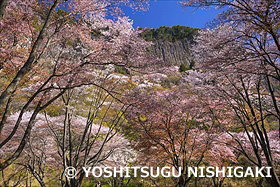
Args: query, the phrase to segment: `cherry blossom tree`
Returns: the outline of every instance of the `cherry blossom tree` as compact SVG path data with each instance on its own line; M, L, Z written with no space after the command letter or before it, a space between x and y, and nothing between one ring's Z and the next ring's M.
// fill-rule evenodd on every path
M88 87L83 89L75 88L67 91L62 97L59 104L57 100L56 102L64 111L62 115L54 117L44 114L38 114L35 120L34 126L32 129L31 135L21 155L16 161L16 165L25 167L41 186L49 186L50 180L55 181L60 181L63 186L81 186L85 175L81 167L91 167L99 165L115 165L124 164L122 160L125 154L133 154L129 148L129 142L121 136L118 132L120 128L124 123L123 115L128 107L119 101L101 88L97 87L88 93L92 88ZM23 116L22 125L15 135L12 140L1 149L1 158L5 158L7 154L11 154L17 149L17 145L21 140L32 113L27 111ZM70 166L75 167L79 172L74 179L66 178L63 174L64 170ZM8 117L7 121L8 123L3 130L4 132L9 131L18 118L19 112ZM90 102L89 106L82 106L87 113L76 109L79 103L85 105ZM88 97L90 101L78 101L76 98L82 95ZM83 113L84 117L77 115L79 113ZM114 158L118 155L118 161ZM57 170L52 172L49 170Z
M236 162L236 157L232 149L228 148L227 145L221 146L218 140L220 129L215 127L217 122L214 115L211 114L211 110L219 106L212 106L210 109L208 104L204 104L200 99L186 90L181 88L180 90L172 91L168 90L154 93L137 93L139 99L135 101L135 105L126 115L130 124L129 129L125 130L128 134L135 133L132 137L134 148L140 152L137 158L138 162L150 166L172 166L176 168L177 172L181 172L182 175L178 178L173 178L174 186L186 186L194 176L189 174L187 168L191 166L199 166L203 163L208 163L219 166L221 165L222 159L226 159L230 162Z
M33 113L25 130L22 139L14 153L0 163L1 171L15 161L20 155L29 139L32 128L37 115L64 94L68 90L79 86L92 84L98 86L99 84L97 69L101 70L106 65L114 63L121 65L133 66L135 62L139 63L143 59L143 51L150 44L139 38L137 33L132 27L132 23L126 18L121 18L116 22L109 21L105 19L106 14L111 11L117 11L120 4L129 4L129 2L123 1L77 1L73 0L69 1L61 1L57 0L51 1L24 1L10 0L5 8L5 14L0 23L1 37L0 52L1 60L1 94L0 98L1 112L0 130L1 136L0 148L9 143L20 127L23 115L27 111L32 109ZM18 118L9 134L2 132L5 127L6 121L12 111L20 111ZM93 31L99 29L102 37L94 38ZM142 8L141 3L132 5ZM1 10L5 7L1 5Z
M279 112L277 94L275 82L279 82L279 53L280 49L279 40L279 28L278 24L279 16L279 1L247 1L243 0L239 1L208 1L193 0L183 3L183 6L199 6L203 7L216 6L227 6L228 10L218 16L212 26L217 26L214 31L208 31L208 37L213 36L213 42L211 47L211 43L206 44L204 47L205 54L210 55L207 63L204 63L204 66L210 68L216 68L224 67L219 71L223 71L226 68L231 68L232 71L238 71L243 73L247 73L255 75L263 75L263 78L267 87L274 110L273 115L279 119ZM205 50L208 46L211 51L208 54ZM217 62L213 63L214 57ZM229 63L229 57L231 58Z
M273 177L268 180L272 186L279 186L279 180L276 172L277 160L271 148L270 142L275 141L268 136L271 126L271 121L277 122L279 127L279 101L278 97L279 73L279 29L277 25L279 14L279 3L276 1L197 1L184 2L182 6L198 6L202 7L217 6L228 6L228 10L218 16L214 23L214 28L200 32L196 40L197 44L193 49L196 62L201 74L197 79L197 85L202 85L200 92L210 96L214 99L225 101L235 114L236 118L231 123L236 124L235 128L241 128L245 132L250 143L251 149L246 149L242 148L245 144L236 139L240 147L241 152L250 160L252 164L259 166L263 166L267 165L273 168ZM253 154L249 153L249 150L253 150ZM230 129L226 130L230 133Z

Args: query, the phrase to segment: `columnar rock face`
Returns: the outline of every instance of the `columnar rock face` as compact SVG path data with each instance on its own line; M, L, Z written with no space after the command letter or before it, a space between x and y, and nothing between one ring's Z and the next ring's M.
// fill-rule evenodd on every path
M189 52L190 45L190 41L187 39L178 40L173 42L167 40L163 40L162 39L154 41L154 45L151 47L150 52L157 57L163 60L164 64L172 65L176 65L180 66L182 64L186 64L188 65L190 61L189 56L190 58L190 50Z
M154 44L149 50L150 53L163 61L163 65L173 65L179 66L182 64L189 66L191 60L190 57L190 52L189 50L193 42L193 38L196 36L198 29L194 29L189 27L184 26L180 26L166 27L165 26L155 29L140 29L143 30L142 36L145 40L153 42Z

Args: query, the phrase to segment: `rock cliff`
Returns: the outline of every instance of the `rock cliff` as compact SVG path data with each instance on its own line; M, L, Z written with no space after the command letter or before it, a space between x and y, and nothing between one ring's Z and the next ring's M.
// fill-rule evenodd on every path
M189 27L182 26L164 27L166 26L155 29L144 29L142 35L147 41L151 41L155 44L148 50L151 54L161 59L165 65L174 65L179 66L182 64L189 65L191 60L190 57L190 49L192 42L193 44L193 39L197 33L198 29L189 28Z

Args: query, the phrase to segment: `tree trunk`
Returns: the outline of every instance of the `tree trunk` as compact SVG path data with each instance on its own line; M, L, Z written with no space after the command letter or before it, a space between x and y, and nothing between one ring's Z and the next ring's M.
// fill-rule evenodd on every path
M278 177L274 169L272 167L272 171L271 176L273 177L269 178L266 178L271 187L280 187L280 182Z
M27 74L30 70L32 65L36 59L37 54L40 46L43 41L45 34L46 34L51 17L55 10L59 2L60 1L55 1L51 8L50 9L46 20L34 44L27 60L23 66L17 73L13 80L8 86L2 93L0 97L0 105L1 105L7 102L7 100L16 90L18 85L23 78L25 74ZM8 1L6 0L0 0L2 5L2 1ZM2 6L0 7L1 9L2 7Z

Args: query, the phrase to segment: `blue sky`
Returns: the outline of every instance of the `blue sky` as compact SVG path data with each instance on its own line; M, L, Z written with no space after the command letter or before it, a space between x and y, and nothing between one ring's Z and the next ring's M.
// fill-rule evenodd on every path
M183 8L179 5L179 1L158 0L157 2L151 1L149 10L145 12L136 12L131 10L130 8L124 7L124 14L134 21L133 27L150 28L158 28L161 26L174 26L179 25L184 26L188 26L192 28L204 28L205 24L213 19L219 13L223 10L217 10L213 8L207 10L203 10L199 9L194 11L194 8Z

